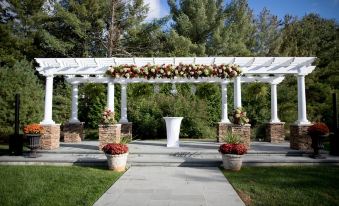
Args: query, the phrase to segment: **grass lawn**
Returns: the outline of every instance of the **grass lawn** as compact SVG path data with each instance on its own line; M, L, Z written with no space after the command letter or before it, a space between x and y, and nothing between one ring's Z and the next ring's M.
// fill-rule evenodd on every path
M122 175L119 173L113 172L103 168L78 167L74 166L70 167L44 166L0 166L0 205L5 206L26 205L24 206L35 205L74 205L78 206L83 205L91 205Z
M330 206L339 205L339 167L315 166L301 166L299 167L245 167L239 172L224 172L224 174L231 183L245 203L247 205L296 205L315 206L326 205Z

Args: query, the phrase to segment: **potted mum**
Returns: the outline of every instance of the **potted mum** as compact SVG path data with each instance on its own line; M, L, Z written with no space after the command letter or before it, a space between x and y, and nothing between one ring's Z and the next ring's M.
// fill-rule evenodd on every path
M319 122L317 122L308 128L308 135L311 137L312 141L311 147L313 148L314 152L310 157L315 158L325 158L320 155L319 150L324 148L323 143L323 139L327 136L329 135L329 129L326 124Z
M238 135L231 134L227 134L225 139L227 139L226 143L222 144L219 148L219 152L221 153L223 162L223 166L225 170L238 171L241 169L242 163L242 159L243 155L247 152L247 148L246 145L241 143Z
M40 146L40 138L44 131L43 127L39 124L28 124L30 125L26 125L23 130L26 138L27 138L28 142L28 143L27 147L31 150L29 154L29 157L36 158L37 156L36 151Z
M106 145L102 148L107 158L108 162L108 167L109 169L114 171L121 172L125 171L128 153L128 146L124 144L116 143L110 143Z

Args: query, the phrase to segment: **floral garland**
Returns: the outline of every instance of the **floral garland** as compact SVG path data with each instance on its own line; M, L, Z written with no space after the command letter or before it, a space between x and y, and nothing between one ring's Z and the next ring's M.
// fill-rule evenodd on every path
M177 78L193 78L197 79L203 77L217 77L223 79L230 79L241 75L242 71L239 66L235 64L228 64L214 65L184 64L180 64L176 66L171 64L155 65L148 64L143 66L139 67L135 65L128 65L110 66L106 73L113 78L146 78L144 79L166 78L170 79Z

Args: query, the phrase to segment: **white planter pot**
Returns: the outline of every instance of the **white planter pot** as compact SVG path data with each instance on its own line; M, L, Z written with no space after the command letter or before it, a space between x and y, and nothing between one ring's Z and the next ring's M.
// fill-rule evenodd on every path
M241 169L242 163L242 156L244 155L228 154L222 154L223 166L225 170L239 171Z
M125 171L127 159L128 153L123 153L125 154L115 155L105 154L107 158L108 163L108 167L109 169L114 171L121 172Z
M164 117L166 123L167 139L167 147L179 147L179 139L181 120L182 122L183 117Z

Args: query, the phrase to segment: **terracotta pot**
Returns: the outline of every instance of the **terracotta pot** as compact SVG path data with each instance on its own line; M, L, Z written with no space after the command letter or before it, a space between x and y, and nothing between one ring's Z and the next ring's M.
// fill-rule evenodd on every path
M128 153L124 153L124 154L115 155L105 154L107 158L108 163L108 167L109 169L114 171L121 172L125 171L126 167Z
M242 156L244 155L228 154L222 154L223 166L225 170L238 171L241 169L242 163Z

